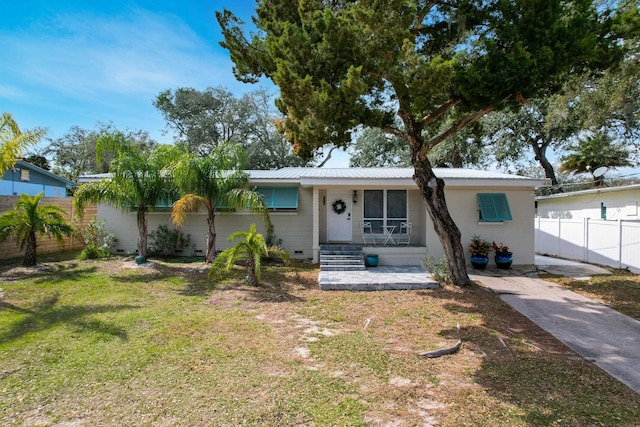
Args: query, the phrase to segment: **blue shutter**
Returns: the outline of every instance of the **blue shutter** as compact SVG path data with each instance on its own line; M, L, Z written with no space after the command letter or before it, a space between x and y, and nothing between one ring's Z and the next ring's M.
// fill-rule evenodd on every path
M497 221L512 220L512 216L509 207L505 193L487 193L485 194L477 194L478 202L480 210L481 221Z
M298 209L298 187L257 187L256 191L262 195L266 204L269 209Z

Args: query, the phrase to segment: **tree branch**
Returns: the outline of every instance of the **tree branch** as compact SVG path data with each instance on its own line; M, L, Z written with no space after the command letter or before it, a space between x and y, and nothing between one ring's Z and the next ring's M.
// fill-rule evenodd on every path
M325 158L316 168L321 168L331 159L332 153L337 147L338 146L333 146Z
M408 140L408 134L390 126L382 126L380 129L385 132L406 140Z
M432 139L426 144L423 146L418 154L419 160L424 160L431 149L451 136L466 126L476 121L485 115L494 110L494 106L489 106L463 118L446 131Z
M417 18L411 31L411 32L414 37L417 36L420 30L421 24L424 19L429 12L431 8L435 6L437 2L436 1L432 1L426 5L422 12Z
M432 112L421 119L420 122L423 127L430 124L436 120L452 108L461 102L461 100L449 99L443 104L438 108Z

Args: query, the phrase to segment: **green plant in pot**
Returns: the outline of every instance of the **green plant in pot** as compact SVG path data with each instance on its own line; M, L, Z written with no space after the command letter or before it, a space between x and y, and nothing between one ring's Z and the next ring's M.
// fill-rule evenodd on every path
M469 244L468 249L471 254L470 260L473 267L477 269L484 269L488 263L488 255L491 249L491 246L488 242L477 235L474 235L471 240Z
M495 252L494 260L498 268L503 269L509 269L513 261L513 254L509 251L509 247L500 243L499 245L492 241L491 250Z

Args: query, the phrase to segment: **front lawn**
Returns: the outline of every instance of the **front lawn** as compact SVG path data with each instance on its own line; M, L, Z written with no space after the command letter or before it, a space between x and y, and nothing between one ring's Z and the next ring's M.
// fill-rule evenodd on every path
M596 275L587 280L579 280L570 278L553 276L545 277L545 280L550 280L560 284L573 291L600 302L620 312L636 319L640 321L640 276L624 270L612 270L612 275Z
M640 397L580 357L503 303L497 296L479 287L463 290L450 287L428 291L326 292L318 290L316 265L300 265L297 269L267 265L260 288L245 287L243 270L236 270L234 278L215 287L209 282L203 263L172 263L155 261L140 267L131 260L118 258L106 261L58 261L33 270L7 265L0 270L0 425L74 425L233 426L237 425L396 426L633 426L640 420ZM460 353L436 359L419 358L417 353L453 345L461 336L463 343Z

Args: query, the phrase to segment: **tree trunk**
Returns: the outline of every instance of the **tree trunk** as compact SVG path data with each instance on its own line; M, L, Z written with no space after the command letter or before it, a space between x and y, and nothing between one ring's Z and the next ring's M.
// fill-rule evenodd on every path
M139 241L138 242L138 255L143 257L146 261L147 255L147 247L148 231L148 227L147 220L144 208L141 208L138 212Z
M452 277L453 283L458 286L467 286L473 284L468 276L466 266L466 256L461 241L461 234L457 226L451 217L448 210L444 193L444 180L436 177L430 164L427 158L421 161L414 160L414 180L417 184L427 205L427 210L434 225L434 229L438 235L446 256Z
M36 241L36 236L35 232L29 232L26 241L25 249L25 253L23 261L23 266L33 266L37 264L36 250L37 246Z
M208 229L206 246L205 261L207 263L212 263L215 257L216 253L216 245L215 243L216 239L215 212L209 212L207 220Z
M247 281L250 286L258 286L258 282L256 272L256 267L254 261L253 256L254 255L249 252L248 256L247 267Z
M538 145L537 141L532 141L531 145L534 151L535 157L543 168L545 172L545 177L551 180L552 186L557 186L558 183L553 166L546 156L546 149L548 145L547 143L543 143L542 145Z

